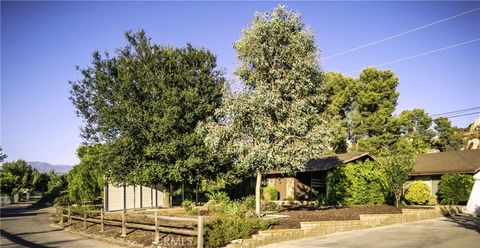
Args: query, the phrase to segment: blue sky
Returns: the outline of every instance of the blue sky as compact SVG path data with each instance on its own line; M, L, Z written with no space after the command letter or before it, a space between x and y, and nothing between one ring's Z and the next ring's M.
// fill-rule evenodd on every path
M233 42L240 38L241 32L251 21L255 11L269 11L279 2L31 2L1 2L1 143L9 161L21 158L30 161L36 160L59 164L73 164L77 162L75 151L81 141L78 130L83 121L75 116L75 110L68 99L70 87L67 81L81 78L74 65L85 66L90 63L92 50L111 51L125 44L123 32L143 28L155 43L183 46L187 41L196 46L208 48L218 56L218 66L224 69L227 76L232 74L235 63L235 52L232 47ZM305 24L311 27L317 36L322 58L343 51L479 7L480 2L410 2L284 2L289 8L301 13ZM381 68L393 70L400 80L398 89L400 93L397 113L404 109L422 108L432 114L480 106L480 41L394 64ZM480 37L480 10L421 30L322 62L322 68L344 73L467 41ZM467 125L480 115L471 115L452 119L454 124L462 127Z

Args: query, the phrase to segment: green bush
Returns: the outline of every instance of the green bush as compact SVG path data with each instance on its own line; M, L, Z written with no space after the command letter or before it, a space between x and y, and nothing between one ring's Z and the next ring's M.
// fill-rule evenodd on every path
M385 170L379 163L368 160L366 161L361 161L340 166L337 167L330 172L327 177L327 182L330 187L328 203L334 205L353 205L376 204L382 204L385 202L387 181Z
M428 200L428 204L429 206L433 206L438 204L437 198L436 197L432 195L433 196L430 196Z
M191 215L198 215L198 210L195 206L193 202L188 200L184 200L181 204L184 209Z
M450 204L455 205L460 204L464 204L468 201L474 182L473 176L464 174L446 174L441 177L438 193L441 199L441 204Z
M209 193L207 194L208 200L213 203L226 203L230 201L230 199L227 193L222 191L217 191L219 192L215 192Z
M255 201L254 197L250 196L240 201L225 201L216 205L210 209L211 219L212 220L205 225L205 243L206 247L221 247L227 244L234 239L243 239L247 238L261 230L265 230L271 225L270 221L259 218L254 214Z
M293 196L291 195L289 195L285 197L285 200L289 202L293 202L295 200Z
M411 204L418 204L422 205L426 203L427 203L431 194L431 191L429 187L425 182L421 181L414 181L408 188L405 194L405 199Z
M279 194L279 193L275 187L271 186L268 186L263 188L263 196L264 200L269 201L273 201L278 200Z

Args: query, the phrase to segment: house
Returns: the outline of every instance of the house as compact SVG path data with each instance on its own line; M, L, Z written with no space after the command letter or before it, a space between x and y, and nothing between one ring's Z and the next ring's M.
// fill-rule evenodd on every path
M433 195L436 195L438 191L438 186L442 175L449 173L458 173L474 175L476 173L480 170L480 150L464 150L460 151L454 151L422 154L418 155L414 168L410 182L417 180L424 181L430 188Z
M316 200L318 195L326 196L328 192L328 188L326 182L326 177L329 171L337 166L357 161L375 160L369 153L361 152L356 153L352 153L338 154L329 156L325 156L318 159L310 160L301 171L289 176L277 171L275 171L264 174L264 177L267 181L268 186L274 186L279 192L279 200L283 201L289 199L312 201Z

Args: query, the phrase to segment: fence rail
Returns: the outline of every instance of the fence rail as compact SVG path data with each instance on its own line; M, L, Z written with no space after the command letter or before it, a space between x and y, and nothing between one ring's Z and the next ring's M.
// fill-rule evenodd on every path
M65 217L69 226L72 224L72 220L78 220L83 222L83 227L87 229L87 222L100 224L100 232L104 232L104 225L114 226L118 226L122 228L122 232L121 236L123 237L127 236L127 228L134 229L138 229L150 231L154 231L155 235L153 244L160 244L159 236L159 232L166 233L177 234L189 236L197 236L197 248L203 247L204 240L203 237L203 232L204 216L198 216L198 218L159 216L156 210L153 216L155 224L150 224L128 223L126 219L126 213L122 210L122 220L104 220L105 212L102 207L100 210L72 209L70 205L68 208L60 207L56 208L57 215L60 219L59 224L64 224ZM185 223L187 221L190 225L179 227L172 227L171 225L167 225L161 222L161 220L174 222L176 221ZM88 217L88 213L98 213L101 218ZM81 215L73 215L76 213Z

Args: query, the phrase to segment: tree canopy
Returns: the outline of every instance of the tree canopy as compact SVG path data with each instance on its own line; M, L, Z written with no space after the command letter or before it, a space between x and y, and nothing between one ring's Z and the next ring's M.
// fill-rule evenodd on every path
M251 25L244 30L241 37L234 45L239 63L235 71L244 85L244 92L232 94L217 112L218 122L209 123L207 141L215 147L225 147L227 152L234 155L236 166L257 173L257 214L259 210L259 192L261 173L276 169L290 174L301 169L308 160L318 157L329 149L330 129L323 117L325 99L322 93L322 76L317 59L318 52L312 31L303 24L299 14L290 11L281 5L270 12L256 14Z
M91 66L81 69L82 79L72 82L71 99L77 110L77 114L86 121L81 133L87 144L102 144L104 165L111 181L118 183L167 183L180 181L191 182L214 175L221 170L218 166L224 163L222 156L214 156L203 142L204 134L195 131L197 123L212 115L221 102L225 83L222 73L216 67L216 58L209 50L196 48L189 44L184 48L177 48L153 44L143 30L136 33L126 32L127 45L117 50L113 57L106 52L103 56L98 52L94 52Z

